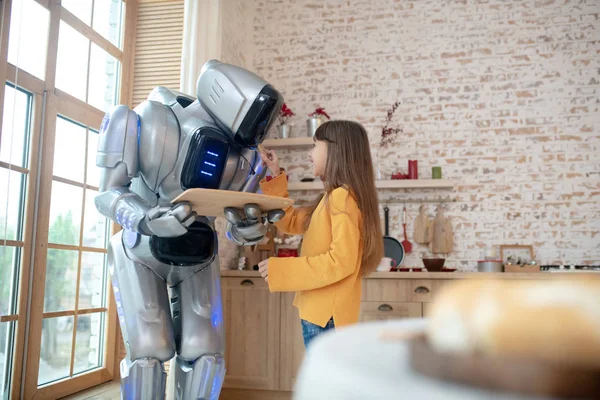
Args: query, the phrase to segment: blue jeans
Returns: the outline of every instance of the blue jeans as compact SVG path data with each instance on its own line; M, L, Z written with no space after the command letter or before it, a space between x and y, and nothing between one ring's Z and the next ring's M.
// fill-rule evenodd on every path
M301 319L301 322L305 347L307 348L309 344L314 338L323 333L329 330L334 329L334 322L332 317L328 322L325 327L321 327L318 325L312 323L305 320Z

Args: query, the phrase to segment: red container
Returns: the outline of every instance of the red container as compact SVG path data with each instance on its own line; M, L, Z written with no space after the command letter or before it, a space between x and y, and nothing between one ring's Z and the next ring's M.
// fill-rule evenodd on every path
M277 257L298 257L298 250L296 249L280 248L277 253Z
M417 160L409 160L408 163L408 171L409 179L418 179L418 164Z

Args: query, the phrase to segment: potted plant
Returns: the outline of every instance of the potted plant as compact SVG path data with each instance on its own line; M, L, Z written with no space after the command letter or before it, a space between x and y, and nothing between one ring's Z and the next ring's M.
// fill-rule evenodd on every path
M310 117L307 121L307 129L309 137L314 136L318 127L323 123L321 117L326 117L329 121L330 116L326 113L324 108L317 108L311 113L307 115Z
M292 125L286 124L289 118L295 115L291 109L284 103L281 109L278 117L279 123L279 132L280 138L285 139L291 137Z

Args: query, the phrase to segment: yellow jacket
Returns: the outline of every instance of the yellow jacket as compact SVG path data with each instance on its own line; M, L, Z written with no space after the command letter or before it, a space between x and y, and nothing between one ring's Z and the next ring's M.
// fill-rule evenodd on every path
M339 187L319 203L306 230L305 225L308 209L289 207L284 218L275 225L287 234L304 234L300 257L290 258L270 258L268 265L268 282L270 291L296 291L294 305L298 308L300 318L324 327L332 316L336 327L358 322L362 285L362 281L359 275L363 246L360 236L362 222L361 213L355 200L345 188ZM284 172L270 181L263 180L260 185L264 194L288 198L287 179Z

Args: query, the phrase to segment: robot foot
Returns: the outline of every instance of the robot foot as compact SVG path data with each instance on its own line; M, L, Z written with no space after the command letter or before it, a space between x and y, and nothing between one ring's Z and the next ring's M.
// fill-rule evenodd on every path
M223 357L219 354L213 354L211 355L205 355L201 357L193 363L190 363L177 358L175 368L175 400L218 400L225 373L225 366Z
M166 381L166 374L164 370L163 365L159 360L153 359L139 359L130 364L124 359L121 363L121 400L136 400L140 399L149 400L163 400L165 395Z

